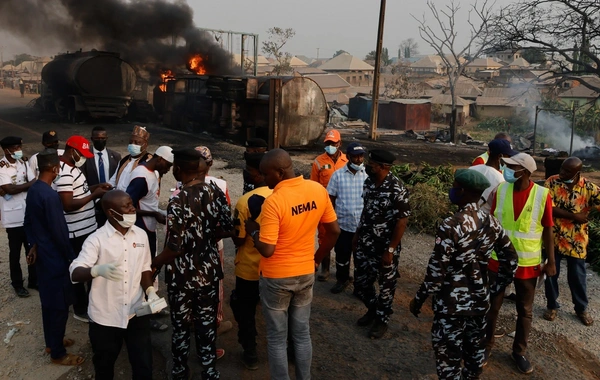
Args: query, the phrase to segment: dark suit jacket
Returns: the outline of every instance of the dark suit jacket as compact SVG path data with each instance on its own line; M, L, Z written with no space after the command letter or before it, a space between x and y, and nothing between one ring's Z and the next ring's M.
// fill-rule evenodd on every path
M86 178L88 185L91 186L99 184L99 178L97 169L94 157L86 160L85 164L83 165L82 170ZM109 175L106 179L106 183L110 179L116 170L118 164L121 159L121 155L115 151L110 149L106 148L108 154L109 168ZM92 150L94 153L96 152Z

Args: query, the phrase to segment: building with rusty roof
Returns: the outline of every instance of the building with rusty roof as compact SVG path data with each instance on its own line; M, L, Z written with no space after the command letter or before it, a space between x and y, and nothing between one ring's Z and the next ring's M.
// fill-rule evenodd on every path
M342 53L319 66L318 68L329 73L333 73L338 75L353 86L368 86L372 84L373 75L374 71L374 67L355 57L347 53Z

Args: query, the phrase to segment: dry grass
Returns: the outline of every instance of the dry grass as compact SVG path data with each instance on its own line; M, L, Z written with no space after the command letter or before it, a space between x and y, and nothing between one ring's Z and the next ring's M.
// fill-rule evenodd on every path
M437 188L426 183L418 183L410 188L410 197L409 201L411 206L412 214L409 220L409 226L421 233L435 234L437 227L442 220L451 215L453 211L453 207L448 198L448 195Z

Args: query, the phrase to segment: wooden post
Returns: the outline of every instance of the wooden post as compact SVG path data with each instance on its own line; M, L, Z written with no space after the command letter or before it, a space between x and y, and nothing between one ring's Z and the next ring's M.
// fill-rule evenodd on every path
M281 102L282 79L278 78L273 78L269 80L269 87L270 91L269 96L269 134L268 141L269 149L274 149L279 148L279 117Z
M374 76L373 86L371 119L370 121L369 138L373 140L377 139L378 108L379 88L379 83L381 64L382 45L383 37L385 16L386 0L381 0L378 33L376 51L376 56Z

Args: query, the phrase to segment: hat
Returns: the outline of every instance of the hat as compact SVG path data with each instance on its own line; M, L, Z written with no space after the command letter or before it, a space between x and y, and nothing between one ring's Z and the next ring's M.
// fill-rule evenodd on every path
M375 149L376 150L371 150L368 155L369 159L369 160L382 164L389 164L389 165L393 164L396 159L395 155L394 154L390 152L385 150Z
M12 136L8 136L0 140L0 146L3 148L18 145L22 145L22 141L21 137Z
M363 154L366 153L366 150L360 143L356 142L352 142L347 146L346 150L346 154L357 155Z
M52 148L48 148L38 153L37 157L38 159L38 167L53 166L58 165L60 162L58 155L57 150Z
M519 153L511 148L510 142L504 139L494 139L488 143L488 146L491 156L497 156L501 154L509 157L513 156Z
M194 149L199 152L202 158L208 163L212 162L213 160L211 152L209 148L205 146L199 146Z
M338 143L337 142L341 141L341 136L338 130L332 129L327 132L324 139L324 142L330 141L334 142Z
M52 130L51 130L43 133L42 139L42 143L52 143L57 142L59 141L58 136L56 131Z
M88 140L84 137L75 135L70 137L66 142L66 145L71 147L75 149L80 153L86 158L93 158L94 156L90 149L90 145Z
M199 162L199 161L202 157L200 153L200 152L193 148L181 148L183 149L173 150L172 152L174 159L174 160L188 162Z
M170 163L173 163L174 157L173 153L172 152L172 148L167 146L161 146L156 150L155 154Z
M149 132L147 132L146 128L138 125L135 125L133 129L132 136L136 136L148 141L148 140L150 136Z
M537 165L533 157L528 154L524 153L519 153L509 158L505 158L501 159L507 164L514 165L519 165L525 168L531 173L535 172L537 169Z
M483 191L490 187L491 185L488 179L481 173L475 170L465 169L457 169L455 173L454 180L461 185L462 188L467 189L479 191Z
M244 152L244 160L246 161L246 165L254 168L258 169L261 161L263 157L264 157L266 153L262 152L252 153Z
M268 145L266 141L262 139L258 138L250 138L252 139L248 139L245 144L246 147L263 148L268 148Z

